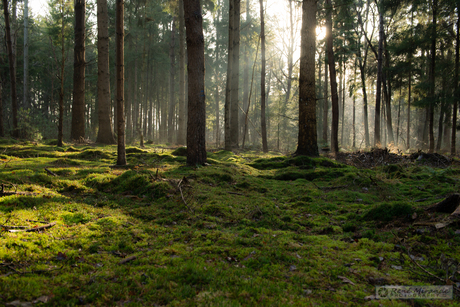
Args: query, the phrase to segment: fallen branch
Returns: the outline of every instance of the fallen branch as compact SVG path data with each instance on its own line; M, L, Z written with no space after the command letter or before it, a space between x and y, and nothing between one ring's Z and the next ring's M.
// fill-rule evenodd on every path
M59 176L55 173L46 168L44 168L46 172L50 175L57 177Z
M138 257L134 256L130 256L130 257L125 258L118 262L120 263L117 264L124 264L131 261L136 259Z
M56 225L56 222L54 222L42 226L31 228L27 228L27 226L10 226L2 225L0 226L10 232L38 232L45 229L50 228Z
M181 179L178 184L177 186L180 192L181 197L184 204L191 213L193 213L193 209L191 207L190 208L186 202L184 197L183 194L181 187L181 183L182 183L184 179Z
M227 193L237 195L244 196L244 194L235 192L229 192Z

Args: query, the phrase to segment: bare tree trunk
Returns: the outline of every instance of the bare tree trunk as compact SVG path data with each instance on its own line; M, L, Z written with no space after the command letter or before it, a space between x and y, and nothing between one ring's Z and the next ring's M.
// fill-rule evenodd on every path
M394 136L392 123L391 102L391 84L387 76L388 71L390 67L390 57L389 52L387 47L386 36L384 32L383 33L384 37L384 41L385 65L387 72L382 71L382 78L384 98L386 105L386 124L388 139L388 143L394 143Z
M240 24L240 8L241 0L234 0L234 10L233 19L234 17L233 29L234 33L233 38L233 43L232 54L233 58L232 63L232 84L231 88L232 94L231 93L230 124L230 135L232 148L239 148L239 115L239 66Z
M170 101L169 100L168 122L168 142L173 143L174 134L174 130L173 119L175 115L175 31L175 22L176 18L174 15L173 18L171 27L171 31L170 54L169 52L170 62L169 95Z
M11 34L9 17L8 8L8 0L3 0L3 4L5 20L5 31L9 62L10 73L11 95L12 104L13 122L13 137L18 138L19 136L18 124L17 109L17 100L16 81L14 59L12 47Z
M247 39L245 46L244 57L243 80L243 110L247 110L249 95L249 51L250 47L249 44L250 38ZM247 129L242 123L245 123L246 115L243 111L240 120L240 127L242 131L242 139L244 140L248 137L245 135L243 135ZM250 20L250 9L249 2L250 1L246 0L246 23L245 28L248 29ZM244 149L244 144L242 146Z
M304 0L302 6L301 50L300 65L299 88L299 123L298 146L296 151L296 155L318 156L316 121L316 108L315 67L316 33L316 14L317 6L315 0Z
M63 146L63 130L64 108L64 87L65 57L65 31L64 8L64 0L61 0L61 45L61 50L60 81L59 104L59 109L58 132L58 146L61 147ZM56 60L57 62L57 57Z
M202 18L200 0L184 0L185 23L186 27L188 64L188 112L187 141L187 164L193 166L206 163L205 125L206 127L205 96L204 94L205 90L204 79L205 75L204 58L204 39L202 25Z
M232 97L231 99L232 91L232 83L233 55L233 51L234 21L234 0L229 0L229 31L228 38L229 36L228 45L228 51L227 72L226 89L225 93L224 130L225 130L224 135L225 138L224 143L224 148L229 151L232 149L231 136L231 109Z
M454 100L452 120L451 146L451 155L456 155L456 136L457 122L458 102L459 98L458 91L459 64L460 54L459 56L460 44L460 4L457 3L457 22L456 45L455 63L454 82Z
M338 142L338 121L339 117L338 110L338 96L337 89L336 72L334 56L333 49L332 24L332 6L330 0L326 0L327 11L326 20L327 42L328 58L330 78L331 87L332 105L332 118L331 141L331 148L332 152L336 153L339 151Z
M186 141L186 119L185 104L186 100L185 91L185 85L186 81L185 76L185 54L186 50L185 45L185 24L184 15L183 0L179 0L179 120L178 118L179 124L177 139L177 143L181 145L185 145Z
M28 90L29 92L28 83L28 65L29 53L28 32L28 21L29 17L28 8L28 0L24 0L24 53L23 58L24 58L23 89L23 104L25 109L28 109L30 107L29 103Z
M85 35L85 6L86 8L85 0L75 0L75 36L74 59L74 86L73 93L72 116L71 139L78 141L85 137Z
M328 139L328 132L329 128L328 123L328 110L329 106L328 99L329 94L328 93L328 68L327 64L328 60L327 55L327 49L326 47L325 54L324 65L325 69L324 78L324 91L323 98L324 96L323 109L323 143L327 145Z
M115 142L110 115L110 83L109 60L109 45L108 22L108 13L107 0L98 0L97 5L98 40L98 83L97 87L98 103L98 117L99 127L98 131L97 142L107 144L114 144Z
M261 127L263 151L264 153L268 152L267 138L266 123L266 117L265 110L266 106L265 105L266 101L265 83L266 65L265 50L265 34L264 13L263 0L259 0L260 6L261 30L260 37L261 35L261 95Z
M116 67L117 90L117 136L118 140L117 155L117 165L126 165L125 136L124 102L124 0L116 0L116 61L117 69Z
M434 138L434 111L435 89L435 74L436 52L436 37L437 15L437 0L432 0L432 16L431 49L430 78L430 93L431 101L429 107L429 152L434 152L435 141Z
M380 129L381 121L381 100L382 78L383 70L382 72L383 62L383 42L384 38L383 17L383 13L381 8L379 14L379 35L378 58L378 65L377 80L375 113L374 128L374 146L381 146L381 127Z

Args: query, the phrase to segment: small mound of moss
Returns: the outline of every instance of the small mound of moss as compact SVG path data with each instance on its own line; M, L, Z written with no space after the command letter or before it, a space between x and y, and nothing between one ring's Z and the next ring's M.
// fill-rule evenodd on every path
M314 160L306 156L298 156L293 158L281 157L276 157L267 159L263 158L254 160L254 162L248 165L252 167L261 170L278 169L285 168L290 166L294 166L298 167L302 169L310 169L314 168L315 164Z
M299 179L303 179L311 181L320 178L325 180L330 179L341 177L345 174L340 171L317 170L314 171L284 171L276 174L273 179L285 181L293 181Z
M74 148L74 147L71 146L64 151L69 152L78 152L79 150Z
M44 143L46 145L57 146L58 144L58 140L56 139L47 139L49 140L45 140Z
M71 155L69 155L69 158L75 158L88 160L105 159L111 159L114 157L110 153L100 150L91 149L87 149L77 154Z
M153 198L160 198L166 196L167 192L172 188L167 182L159 181L161 182L152 182L152 178L154 178L155 174L154 172L148 170L138 171L130 171L125 172L121 175L117 177L113 180L107 183L103 184L99 188L110 188L114 192L122 193L127 191L129 194L143 196L149 196Z
M134 147L128 147L130 148L126 148L126 154L137 153L147 153L147 151Z
M172 155L177 156L187 156L187 148L185 147L180 147L178 148L172 152Z
M56 165L79 165L81 164L77 161L71 159L67 159L65 158L63 159L56 159L55 161L51 162L51 164Z
M409 204L403 203L396 203L394 204L384 203L374 207L363 216L364 219L369 220L382 221L387 222L397 218L406 217L411 215L415 211Z

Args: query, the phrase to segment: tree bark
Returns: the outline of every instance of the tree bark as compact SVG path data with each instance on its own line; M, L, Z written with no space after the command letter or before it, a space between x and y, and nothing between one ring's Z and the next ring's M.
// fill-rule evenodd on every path
M224 146L225 150L229 151L232 149L231 128L231 109L232 97L231 99L232 91L232 86L233 52L234 20L234 0L229 0L229 21L228 48L227 75L225 96L224 115Z
M328 144L328 132L329 128L328 123L328 112L329 108L328 97L329 96L328 89L328 68L327 64L328 60L327 55L327 46L325 51L324 66L325 71L324 76L324 89L323 100L324 98L323 105L323 115L322 113L323 119L323 134L322 136L324 145Z
M12 44L11 37L11 33L9 16L8 9L8 0L3 0L3 5L5 20L5 30L7 47L8 53L10 78L11 92L12 107L13 119L13 131L12 133L13 137L18 138L19 136L18 123L17 108L18 110L17 101L16 81L14 60Z
M98 143L109 144L114 144L115 142L110 116L111 112L110 99L110 83L109 60L109 44L108 21L108 13L107 0L97 0L97 13L98 35L98 83L97 87L98 107L98 120L99 126L97 140Z
M185 76L185 54L186 50L185 45L185 26L183 0L179 0L179 109L178 128L177 143L180 145L185 145L186 141L186 108L185 101L186 103L185 88L186 81Z
M175 129L173 120L175 116L175 31L175 22L176 18L177 17L173 16L170 35L171 33L170 50L169 54L170 60L170 64L169 87L169 101L168 122L168 142L172 144L174 136Z
M316 39L316 14L317 6L315 0L304 0L302 4L302 19L301 42L300 72L299 81L299 123L298 146L295 154L299 155L318 156L316 121L316 99L315 76L315 61Z
M456 26L457 31L456 35L455 60L454 83L454 100L452 120L451 146L451 154L452 156L456 154L456 136L457 122L458 102L459 98L458 93L458 85L460 54L459 55L460 47L460 8L460 4L457 4L457 28Z
M432 14L431 49L430 78L430 96L431 100L429 106L429 152L434 152L435 145L434 134L434 105L436 97L435 96L435 79L436 47L436 37L437 15L437 0L432 0Z
M75 36L74 59L74 81L72 113L71 139L77 141L85 138L85 6L85 0L75 0Z
M381 142L381 132L380 127L381 123L380 118L381 120L381 100L382 78L383 70L382 72L383 62L383 42L384 38L383 19L383 13L381 9L379 12L379 36L378 57L377 82L376 87L377 85L376 92L376 99L374 127L374 146L378 147L382 145Z
M202 24L203 21L200 0L184 0L184 7L187 45L188 65L188 113L187 136L187 164L192 166L199 165L203 165L206 161L205 126L206 128L205 94L204 75L205 77L204 54L204 40Z
M125 135L124 101L124 0L116 0L116 69L117 91L116 95L117 103L117 145L117 165L126 165Z
M260 7L261 29L261 34L260 32L261 40L261 123L262 143L263 151L264 153L268 152L267 136L266 121L266 99L265 82L266 66L265 43L265 34L264 13L263 0L259 0Z
M332 104L332 113L331 146L331 151L335 153L339 152L338 141L338 123L339 119L338 108L339 106L337 89L336 72L334 55L333 48L332 25L332 6L330 0L326 0L327 11L326 18L327 44L327 48L329 68L331 88Z
M29 103L28 90L29 92L28 85L28 64L29 54L28 31L28 21L29 17L28 8L28 0L24 0L24 52L23 56L24 60L23 85L23 104L25 109L28 109L30 107Z
M65 34L64 36L65 31L64 10L64 0L61 0L61 45L61 54L60 77L60 81L59 104L59 109L58 132L58 145L56 146L63 147L63 130L64 108L64 83L65 61L66 57L65 56ZM56 60L57 62L57 57Z
M232 148L239 148L239 66L240 32L240 8L241 0L234 0L234 12L233 16L234 20L233 25L233 40L232 57L233 55L232 64L232 79L231 92L230 123L230 132L231 144Z

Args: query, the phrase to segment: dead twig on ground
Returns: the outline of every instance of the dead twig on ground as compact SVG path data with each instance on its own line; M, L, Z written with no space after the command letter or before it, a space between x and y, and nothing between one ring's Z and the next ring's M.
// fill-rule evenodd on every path
M44 168L46 172L50 175L57 177L59 176L55 173L46 168Z
M177 186L178 189L180 193L181 197L182 200L187 209L192 213L194 213L193 209L189 206L185 200L185 198L184 198L182 190L181 185L185 178L185 180L186 180L185 176L184 178L180 180Z
M28 228L28 226L14 226L0 225L0 227L10 232L38 232L45 229L50 228L56 225L57 223L55 222L54 222L41 226L32 228Z

